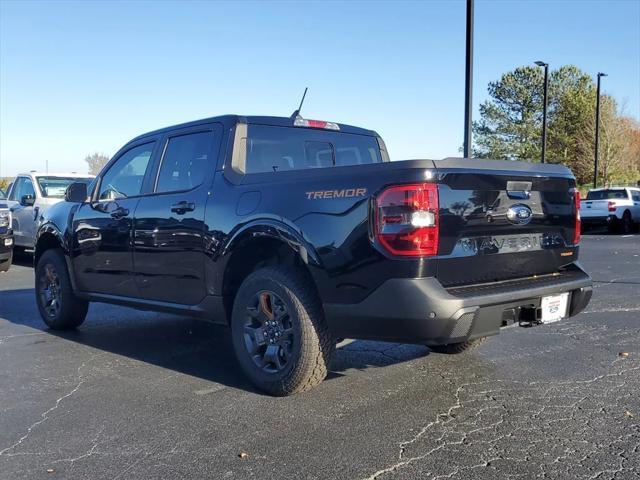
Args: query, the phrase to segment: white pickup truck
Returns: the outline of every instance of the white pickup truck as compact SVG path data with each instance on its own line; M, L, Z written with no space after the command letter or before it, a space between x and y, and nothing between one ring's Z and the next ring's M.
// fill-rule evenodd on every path
M640 188L632 187L610 187L589 190L586 199L581 201L580 214L583 227L587 228L591 226L604 225L611 231L620 231L628 234L636 225L640 224Z
M66 189L72 182L83 182L90 183L95 176L91 175L72 173L40 173L33 171L18 175L7 193L7 202L12 214L12 223L14 238L14 250L20 250L34 247L34 239L38 217L50 206L63 200Z

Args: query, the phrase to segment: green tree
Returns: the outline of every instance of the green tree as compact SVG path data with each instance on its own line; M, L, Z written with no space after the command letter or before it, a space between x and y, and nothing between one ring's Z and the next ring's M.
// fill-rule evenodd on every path
M525 160L533 159L539 155L541 116L540 107L542 103L543 83L542 69L524 66L516 69L503 75L499 81L489 83L488 92L491 98L480 105L480 121L474 122L473 129L475 136L474 155L479 157L506 158Z
M638 122L628 117L623 116L621 110L614 98L604 94L601 99L600 120L600 134L598 184L609 186L619 183L635 183L640 177L640 126ZM577 135L576 142L578 149L578 154L571 166L577 178L579 183L591 182L593 177L595 141L595 115L586 121L584 127Z
M488 88L490 99L482 103L480 107L481 120L474 123L475 145L474 153L479 157L504 158L533 161L539 161L541 154L541 142L544 80L543 70L537 67L523 66L503 75L500 80L490 83ZM569 65L550 72L548 99L547 124L547 160L553 162L570 163L576 157L578 148L576 138L577 134L592 116L595 93L592 79L577 67Z

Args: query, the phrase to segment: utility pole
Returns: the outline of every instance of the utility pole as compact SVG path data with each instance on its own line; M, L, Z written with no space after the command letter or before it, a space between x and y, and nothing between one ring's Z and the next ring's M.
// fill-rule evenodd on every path
M546 151L546 138L547 120L548 98L548 74L549 64L542 61L536 61L535 64L539 66L544 67L544 82L543 105L543 115L542 136L541 163L545 163Z
M593 188L597 188L598 165L599 157L599 146L600 114L600 96L601 82L601 78L608 75L605 73L598 72L597 77L597 87L596 110L595 133L595 148L594 169Z
M473 34L474 12L474 0L467 0L466 5L466 51L465 74L465 104L464 145L463 149L465 158L471 158L472 132L472 98L473 76Z

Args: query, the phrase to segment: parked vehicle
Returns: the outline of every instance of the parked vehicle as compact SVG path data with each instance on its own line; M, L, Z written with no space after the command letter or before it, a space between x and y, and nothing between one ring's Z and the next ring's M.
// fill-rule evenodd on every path
M0 272L4 272L8 271L12 263L13 251L13 232L11 226L12 222L11 219L12 217L11 212L4 198L0 196Z
M533 325L557 321L580 312L591 300L591 279L577 263L580 238L579 197L571 171L561 165L463 159L390 161L383 141L374 131L333 123L300 118L246 117L228 115L157 130L133 139L114 156L87 192L86 184L70 185L66 200L43 214L35 248L37 304L44 322L53 329L75 328L84 321L89 302L96 301L192 315L230 326L234 348L242 369L256 386L277 396L301 392L323 381L338 338L358 338L425 344L438 352L459 353L510 324Z
M13 216L14 248L18 250L34 247L34 241L38 217L44 213L50 206L63 200L66 188L72 183L79 181L89 183L95 176L72 173L40 173L33 171L29 173L20 174L16 177L7 194L8 204Z
M611 187L605 188L592 189L588 193L586 199L581 201L580 213L584 227L587 228L591 226L602 226L606 225L610 231L620 231L624 233L629 233L640 221L640 188L632 187Z

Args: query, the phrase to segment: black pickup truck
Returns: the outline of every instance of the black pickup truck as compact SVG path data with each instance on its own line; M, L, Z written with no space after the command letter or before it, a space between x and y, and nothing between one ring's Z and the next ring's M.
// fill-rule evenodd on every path
M375 131L294 116L290 118L226 115L162 129L134 138L115 155L91 185L71 184L64 201L54 206L40 219L35 251L37 303L44 322L53 329L75 328L84 321L89 302L109 302L140 308L191 315L230 326L233 344L241 367L256 386L277 396L305 391L323 380L338 338L354 338L425 344L437 352L459 353L510 324L531 325L553 322L579 313L591 299L591 279L577 263L580 237L579 196L571 171L560 165L464 159L390 161L383 141Z

